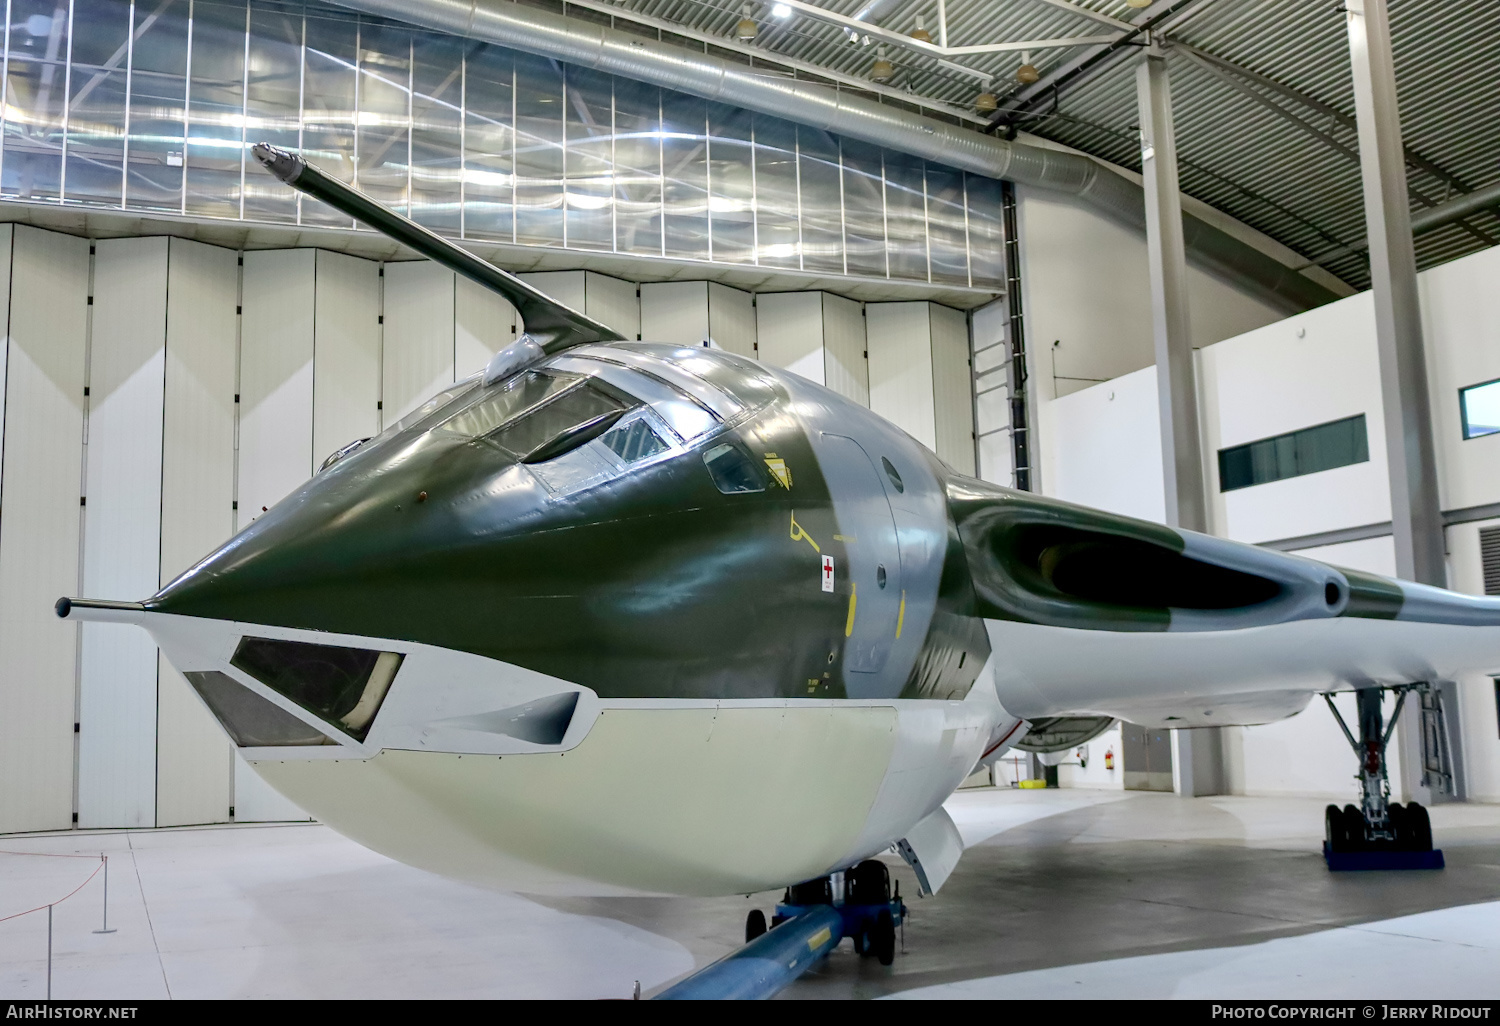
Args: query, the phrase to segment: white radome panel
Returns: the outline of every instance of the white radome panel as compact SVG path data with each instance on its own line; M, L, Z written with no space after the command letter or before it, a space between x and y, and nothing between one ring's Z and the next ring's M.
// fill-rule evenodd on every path
M236 252L182 239L170 240L166 322L166 364L162 484L161 583L166 584L229 538L234 531L234 438L238 268ZM160 659L158 680L157 825L170 826L226 821L232 800L232 744L182 677L165 659Z
M94 264L94 300L89 362L90 395L86 460L82 592L89 597L129 601L147 598L157 590L160 566L163 399L165 365L168 239L158 238L98 240ZM81 629L78 782L78 825L83 828L155 826L158 657L149 635L127 624L85 623Z
M377 403L380 397L379 265L372 261L325 251L316 252L315 337L313 383L313 436L311 474L332 452L353 441L375 435L379 430Z
M17 225L9 264L10 297L3 467L3 517L0 521L0 782L0 832L66 829L71 825L74 790L74 724L77 626L57 619L52 607L59 596L75 594L78 586L81 475L89 249L88 240Z
M382 384L383 425L391 425L455 381L455 274L429 260L384 264Z
M242 528L309 478L312 471L315 250L250 251L244 254L241 333L238 485L239 505L238 526Z

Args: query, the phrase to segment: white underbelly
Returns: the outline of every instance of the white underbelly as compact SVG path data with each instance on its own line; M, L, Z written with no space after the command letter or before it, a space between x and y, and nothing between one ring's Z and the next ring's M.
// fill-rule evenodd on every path
M885 703L820 702L704 703L674 708L658 702L602 708L585 738L567 751L498 756L387 749L369 758L254 759L250 763L272 786L325 823L359 843L410 865L482 885L531 893L720 895L773 889L834 871L886 848L951 792L972 766L989 728L986 712L976 703L898 701Z

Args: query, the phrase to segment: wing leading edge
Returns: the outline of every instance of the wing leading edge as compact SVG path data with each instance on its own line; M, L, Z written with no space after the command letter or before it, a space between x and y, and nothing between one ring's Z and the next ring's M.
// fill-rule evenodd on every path
M1294 714L1318 691L1450 679L1461 673L1500 670L1500 600L1476 597L1325 564L1315 560L1111 514L966 478L949 483L950 506L965 549L979 607L996 653L997 687L1007 711L1026 717L1090 713L1174 726L1264 722Z

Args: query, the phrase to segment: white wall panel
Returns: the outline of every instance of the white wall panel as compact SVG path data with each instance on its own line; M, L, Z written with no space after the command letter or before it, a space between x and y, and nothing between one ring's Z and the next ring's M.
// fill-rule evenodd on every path
M439 265L426 260L385 264L384 269L384 319L382 373L383 425L391 425L454 381L455 274Z
M864 406L869 406L869 381L865 319L861 303L823 292L822 299L825 385ZM764 303L766 296L758 296L758 303Z
M709 336L709 312L707 282L701 281L679 282L641 283L641 336L644 341L688 345L701 345Z
M944 461L962 473L974 473L974 427L967 319L962 312L942 305L929 304L929 317L931 335L936 445L935 450Z
M87 240L16 225L10 273L11 291L6 379L3 493L0 498L0 729L0 832L68 828L73 810L74 723L77 626L57 619L52 608L58 596L76 594L79 581L79 528L89 253Z
M788 292L784 293L765 293L757 296L756 315L759 358L767 363L796 373L820 385L827 384L823 303L823 292Z
M1459 389L1500 378L1500 299L1494 284L1500 277L1500 247L1494 247L1431 269L1419 275L1434 430L1443 509L1454 509L1500 502L1500 433L1463 440Z
M94 263L94 302L89 360L90 396L86 461L82 591L86 596L129 601L146 598L157 590L160 569L162 446L167 304L168 239L158 238L99 240ZM83 828L155 826L158 656L150 637L138 628L115 624L83 624L79 690L78 823Z
M13 225L0 225L0 329L4 330L0 337L0 493L3 493L3 481L6 395L6 365L8 350L11 267L11 254L13 242Z
M252 251L244 253L240 365L239 457L238 462L239 527L245 526L266 508L281 500L311 475L313 455L313 391L315 279L313 250Z
M640 301L636 283L594 272L583 272L585 276L585 301L584 312L589 316L620 332L626 339L635 340L641 335Z
M709 314L708 326L710 339L721 349L748 358L756 358L756 315L754 296L750 293L714 282L708 282L707 287Z
M312 461L308 474L315 472L325 458L349 442L378 434L380 389L379 265L373 261L317 250L314 328L313 413Z
M1255 543L1380 522L1391 517L1382 406L1371 297L1365 292L1205 348L1200 354L1200 392L1212 398L1203 404L1209 418L1206 481L1223 513L1214 522L1231 538ZM1223 493L1219 492L1216 451L1363 413L1365 417L1370 457L1367 462Z
M303 821L310 819L307 813L272 788L236 754L233 759L234 797L234 821L239 822L270 822Z
M1461 729L1463 734L1461 748L1466 767L1469 796L1472 801L1500 802L1500 720L1500 701L1494 680L1484 673L1464 676L1457 680ZM1455 590L1477 595L1485 593L1479 535L1480 529L1500 527L1500 519L1458 525L1448 528L1446 534L1449 553L1449 583Z
M867 303L866 325L869 359L870 408L906 431L923 444L935 450L936 444L932 357L928 302Z
M453 359L456 380L482 370L494 354L515 340L517 334L519 318L510 303L495 293L465 278L455 276Z
M1052 193L1023 187L1017 189L1022 284L1028 346L1044 359L1033 382L1033 394L1041 400L1087 387L1088 379L1108 379L1154 364L1154 355L1145 236ZM1204 346L1279 320L1280 312L1192 265L1188 269L1190 328L1194 346ZM1057 378L1051 373L1055 358Z
M161 582L169 582L231 536L234 524L234 437L238 267L236 252L185 240L171 239L169 253L166 322L166 358L162 485ZM165 659L160 659L158 680L157 825L170 826L225 821L232 801L232 744L183 678Z
M566 271L546 271L525 273L518 275L521 279L544 293L551 298L576 311L587 313L587 295L586 272L581 270L570 270Z
M1148 368L1043 403L1039 415L1043 465L1048 495L1119 514L1164 523L1164 491L1155 369Z

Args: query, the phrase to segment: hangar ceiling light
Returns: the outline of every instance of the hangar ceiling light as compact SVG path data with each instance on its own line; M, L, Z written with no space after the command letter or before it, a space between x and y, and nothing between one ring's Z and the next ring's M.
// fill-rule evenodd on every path
M758 34L758 26L751 16L753 9L751 4L747 3L742 5L741 11L742 15L735 28L735 37L743 42L749 42L755 40Z

